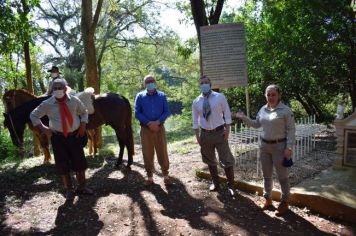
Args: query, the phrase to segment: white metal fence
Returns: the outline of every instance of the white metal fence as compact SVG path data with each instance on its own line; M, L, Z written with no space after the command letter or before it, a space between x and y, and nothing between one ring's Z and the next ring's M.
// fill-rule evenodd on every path
M260 135L261 129L257 129L249 127L243 124L239 127L235 126L231 128L229 139L229 143L237 165L242 166L252 161L256 161L256 172L259 177L261 173L261 169L259 159L259 151ZM307 154L315 149L315 135L321 131L322 126L316 123L315 116L311 116L296 121L296 142L293 149L293 161L297 161Z

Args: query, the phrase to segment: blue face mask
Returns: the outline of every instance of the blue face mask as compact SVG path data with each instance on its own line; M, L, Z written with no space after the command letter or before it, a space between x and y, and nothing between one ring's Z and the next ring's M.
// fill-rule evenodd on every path
M154 83L150 83L146 84L146 89L148 90L152 90L156 89L156 84Z
M201 84L200 87L201 92L204 93L208 93L209 92L211 88L210 89L210 84Z

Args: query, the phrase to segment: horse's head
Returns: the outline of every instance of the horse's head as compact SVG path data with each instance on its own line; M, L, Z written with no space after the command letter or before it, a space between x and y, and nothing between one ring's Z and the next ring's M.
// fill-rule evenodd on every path
M4 113L4 118L5 116L4 122L4 126L9 130L11 138L12 141L15 146L20 147L23 145L23 139L25 127L25 123L19 121L16 117L12 117L11 112L9 113Z
M10 110L15 108L16 104L15 103L15 99L14 99L16 92L16 90L10 90L6 92L5 92L2 99L3 101L4 106L5 104L5 110L6 112L10 111Z
M5 111L8 112L23 104L36 98L38 97L23 89L12 89L5 92L2 99L5 106Z

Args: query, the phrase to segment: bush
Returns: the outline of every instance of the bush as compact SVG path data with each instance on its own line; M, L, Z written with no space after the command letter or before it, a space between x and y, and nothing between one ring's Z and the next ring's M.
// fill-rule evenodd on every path
M18 158L18 154L17 149L12 143L10 138L9 135L3 132L0 132L0 161L2 161L6 159L13 159L11 160Z

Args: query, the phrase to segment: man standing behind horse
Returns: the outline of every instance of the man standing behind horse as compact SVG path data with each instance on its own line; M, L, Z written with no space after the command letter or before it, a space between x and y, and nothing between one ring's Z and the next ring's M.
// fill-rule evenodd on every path
M52 90L53 85L53 81L56 79L61 79L60 74L62 73L58 70L60 69L56 66L51 66L53 67L46 72L50 72L51 81L49 83L48 88L45 94L43 95L52 95L53 89ZM75 94L75 91L73 90L67 85L67 93Z
M86 161L83 149L83 139L85 139L86 131L86 125L88 122L88 115L87 110L81 101L77 98L67 93L67 82L63 79L56 79L53 81L52 92L52 97L44 101L35 109L30 113L30 118L34 126L39 128L44 133L51 138L52 147L55 159L55 164L57 171L61 176L66 192L65 196L67 200L73 200L75 195L73 188L70 171L76 172L76 177L78 182L77 193L80 194L93 194L93 191L86 186L85 170L87 169L87 161ZM49 127L45 126L41 121L41 117L48 116L49 120Z
M167 185L171 185L172 183L169 177L169 163L165 130L164 123L170 114L170 112L166 96L164 93L156 89L156 80L151 74L144 77L144 84L146 89L138 93L136 97L134 109L135 111L135 117L139 120L141 127L141 139L143 156L145 169L148 177L144 185L151 185L155 182L153 180L154 164L154 152L156 151L157 158L164 178L164 183Z
M53 81L56 79L60 79L60 72L58 67L56 66L51 66L53 67L46 72L50 72L51 74L50 73L51 81L49 83L48 88L46 94L47 95L51 95L52 93Z

